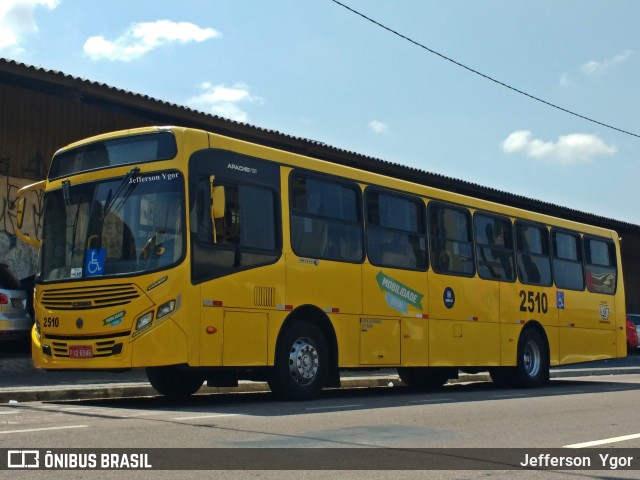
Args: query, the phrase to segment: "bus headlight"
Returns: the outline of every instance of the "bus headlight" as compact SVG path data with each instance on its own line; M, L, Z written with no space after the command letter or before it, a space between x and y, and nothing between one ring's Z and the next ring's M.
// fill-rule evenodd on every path
M136 332L133 334L136 334L150 327L152 323L153 319L153 312L148 312L137 319L135 328Z
M171 301L165 303L158 308L156 318L160 319L164 317L174 311L176 306L176 302L175 300L171 300Z
M36 339L39 341L37 342L41 342L41 333L39 321L36 318L34 322L34 326L36 337Z

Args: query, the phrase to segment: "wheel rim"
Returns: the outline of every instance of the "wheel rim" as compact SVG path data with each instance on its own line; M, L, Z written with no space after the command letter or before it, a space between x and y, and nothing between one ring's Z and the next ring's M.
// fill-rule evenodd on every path
M313 382L317 375L319 367L319 357L318 352L313 342L308 338L304 337L297 340L293 345L290 351L289 360L289 367L292 378L298 385L308 385Z
M531 378L536 377L540 371L541 365L541 354L540 349L537 343L532 341L528 341L525 346L523 353L523 358L524 368L527 374Z

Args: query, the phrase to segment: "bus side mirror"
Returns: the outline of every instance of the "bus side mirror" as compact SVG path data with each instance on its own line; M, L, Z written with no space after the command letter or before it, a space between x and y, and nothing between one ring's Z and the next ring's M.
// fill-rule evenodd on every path
M223 186L215 186L215 176L210 176L210 192L211 208L210 212L213 235L213 244L217 243L217 235L215 223L216 219L224 218L225 212L225 191Z
M41 246L41 241L35 238L30 237L22 231L26 206L26 194L32 191L43 190L45 186L46 180L41 181L25 186L18 190L17 195L16 229L15 230L16 236L29 245L37 249Z

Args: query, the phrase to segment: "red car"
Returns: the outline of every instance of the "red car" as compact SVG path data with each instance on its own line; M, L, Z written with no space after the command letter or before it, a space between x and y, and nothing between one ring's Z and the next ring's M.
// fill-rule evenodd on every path
M638 332L636 326L636 322L635 324L633 320L628 314L626 322L627 342L628 351L630 352L634 351L639 347L639 343Z

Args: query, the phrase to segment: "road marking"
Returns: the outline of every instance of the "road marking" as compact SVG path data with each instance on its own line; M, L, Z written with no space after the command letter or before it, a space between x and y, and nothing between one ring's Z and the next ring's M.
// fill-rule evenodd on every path
M21 413L18 411L0 411L0 415L8 415Z
M349 408L362 407L365 405L361 404L352 404L350 405L341 405L333 406L317 407L305 408L305 410L310 411L328 410L339 409Z
M227 414L223 413L219 414L205 415L196 416L182 417L175 418L172 420L194 420L211 418L215 418L230 417L238 416L241 414L231 413Z
M0 435L1 434L24 433L46 431L68 429L87 428L87 425L74 425L70 426L52 427L42 428L26 429L20 430L4 431L0 431Z
M640 434L634 434L598 440L568 445L566 445L562 448L583 448L612 443L615 443L640 438Z

